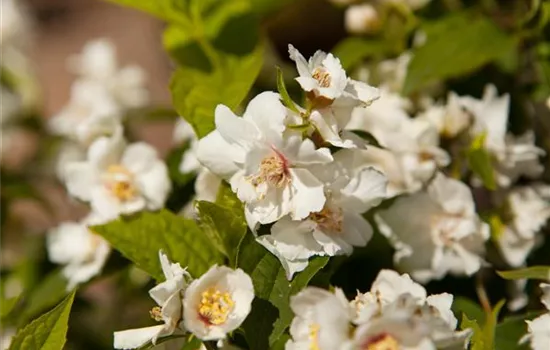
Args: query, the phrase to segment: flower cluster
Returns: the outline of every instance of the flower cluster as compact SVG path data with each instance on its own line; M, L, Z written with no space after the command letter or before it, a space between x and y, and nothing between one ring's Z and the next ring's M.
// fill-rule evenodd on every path
M295 315L290 328L292 339L288 341L285 348L289 350L306 348L323 350L348 349L449 349L464 348L470 336L470 330L456 331L457 321L450 308L454 297L446 293L427 296L426 290L420 285L412 281L407 274L401 275L391 270L381 270L369 291L365 293L360 293L349 303L340 289L335 289L334 293L313 287L308 287L291 298L291 307Z
M240 200L245 203L245 215L250 228L255 232L260 225L272 224L271 234L259 236L258 241L280 259L290 280L294 273L303 270L312 256L331 256L351 253L354 246L365 246L372 235L372 228L361 215L385 199L386 177L365 162L362 153L364 142L354 134L344 130L354 108L366 108L379 97L378 90L364 83L348 78L338 59L332 55L319 51L307 61L294 47L289 46L290 58L295 61L299 76L296 80L307 94L307 109L302 107L274 92L263 92L251 100L242 117L237 117L227 106L219 105L215 112L216 129L198 142L196 153L198 160L213 173L227 181Z
M164 324L144 328L115 332L114 337L114 349L133 349L138 348L150 342L155 346L157 339L177 333L183 333L190 332L198 338L207 341L215 340L222 341L228 333L238 328L250 312L252 301L254 297L254 289L250 277L240 269L234 270L224 266L214 266L198 279L193 279L190 274L177 263L171 263L165 254L159 252L160 263L166 280L151 289L148 293L158 306L154 307L150 312L152 318Z
M528 333L522 338L521 342L529 342L533 350L543 350L548 348L548 344L550 344L550 284L545 283L541 283L540 287L543 291L543 297L542 295L541 300L547 311L546 313L530 321L526 321L527 323Z
M77 77L71 88L70 100L60 113L49 119L49 131L66 139L58 157L57 174L71 196L89 204L92 210L89 216L80 222L64 223L52 230L48 236L48 253L51 261L65 265L63 272L69 281L68 288L73 288L76 284L85 282L100 272L108 256L110 249L107 243L88 229L89 225L103 224L122 215L132 214L144 210L157 210L162 208L171 188L167 168L153 147L143 142L129 143L124 138L123 116L130 109L144 106L148 102L144 72L137 66L118 67L114 44L105 39L99 39L86 44L81 54L68 60Z

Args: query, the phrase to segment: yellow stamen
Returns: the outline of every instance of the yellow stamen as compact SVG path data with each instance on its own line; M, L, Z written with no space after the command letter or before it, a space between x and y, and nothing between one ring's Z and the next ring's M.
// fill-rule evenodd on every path
M324 88L326 88L330 86L331 82L331 77L327 70L321 67L317 67L313 72L312 77L316 80L317 80L320 86Z
M109 166L106 173L104 183L107 189L117 198L122 201L127 201L133 198L137 195L138 191L134 184L134 176L128 169L121 165L117 165L119 164Z
M156 306L151 309L149 313L150 313L150 317L154 319L155 321L159 322L163 320L162 318L161 309L159 306Z
M211 287L201 293L201 300L199 305L198 312L204 322L210 325L220 325L226 322L229 314L232 310L234 306L234 302L229 293L221 291L213 287Z

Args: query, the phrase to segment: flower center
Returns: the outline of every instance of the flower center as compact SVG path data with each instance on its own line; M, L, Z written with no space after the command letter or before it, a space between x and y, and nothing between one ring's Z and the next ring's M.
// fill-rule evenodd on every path
M383 333L376 336L370 338L360 347L364 350L399 350L400 347L398 342L395 338L390 335L386 333Z
M280 188L286 186L290 181L290 175L288 169L288 164L283 155L275 151L276 153L263 159L260 164L258 173L250 177L252 184L256 187L263 183Z
M212 287L201 293L201 300L199 305L198 312L204 322L210 325L220 325L226 322L229 314L232 310L234 306L234 302L229 293L220 291Z
M308 350L320 350L319 343L318 334L320 329L320 325L316 323L312 323L314 324L309 325L309 336L308 334L309 342L309 346Z
M157 306L155 307L154 307L149 311L150 317L154 319L155 321L159 322L163 320L161 311L161 307Z
M317 223L320 228L324 231L335 233L341 233L343 228L343 216L341 208L332 208L326 205L325 205L321 211L312 213L308 217L309 219Z
M117 165L119 164L109 166L105 175L104 183L107 189L117 198L122 201L127 201L133 198L137 195L138 191L134 184L134 176L128 169L121 165Z
M313 72L312 77L318 82L320 87L325 88L329 87L331 83L331 77L327 70L325 68L321 67L317 67Z

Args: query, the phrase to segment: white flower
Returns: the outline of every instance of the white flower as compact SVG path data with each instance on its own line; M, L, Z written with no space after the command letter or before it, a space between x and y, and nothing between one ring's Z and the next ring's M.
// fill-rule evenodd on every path
M226 334L238 328L249 314L254 296L254 290L251 278L240 269L234 270L224 266L214 265L205 274L191 283L185 292L184 311L184 318L185 328L201 340L220 340L225 338Z
M381 23L380 17L375 7L369 4L362 4L358 5L353 5L348 7L345 12L345 28L349 33L358 34L367 34L375 32L380 29Z
M322 209L325 201L322 184L307 168L312 165L329 163L333 159L327 148L315 149L313 142L308 139L302 140L301 135L291 134L283 135L287 111L280 101L278 93L264 92L253 99L249 104L242 118L235 116L226 106L220 105L216 108L215 116L216 130L200 140L197 154L199 161L215 174L227 180L241 201L246 202L247 217L252 228L257 221L263 224L273 222L288 214L294 219L302 219L311 213Z
M110 252L110 246L103 238L91 232L88 228L88 226L105 223L106 220L94 214L91 214L80 222L66 222L61 224L57 227L50 230L47 236L47 247L49 259L54 263L64 265L62 272L68 281L67 290L73 289L76 285L86 282L100 273L107 259Z
M187 142L189 143L187 151L183 154L181 162L179 166L179 171L182 173L192 173L199 172L203 168L201 164L197 158L197 154L198 140L194 131L190 124L186 122L183 118L179 118L176 124L174 129L173 138L174 142L179 144Z
M530 321L526 321L528 332L520 341L521 343L529 341L532 350L546 350L550 341L550 284L543 283L539 285L543 291L543 295L540 299L548 311L544 314Z
M74 83L71 88L71 97L69 102L59 113L48 120L48 125L51 132L57 135L65 136L86 146L93 142L98 136L114 134L121 126L121 111L108 91L102 86L94 82L81 80Z
M89 147L86 160L67 164L65 171L65 179L69 193L77 198L90 203L94 211L108 218L116 218L120 214L129 214L144 210L157 210L162 208L171 188L167 167L158 157L156 150L148 144L141 142L131 144L127 146L121 134L118 133L111 138L101 137Z
M158 338L171 335L177 330L182 330L180 323L183 317L183 295L192 277L187 273L186 269L182 269L179 263L170 263L166 255L159 251L160 263L166 280L151 289L149 293L152 299L157 303L158 307L154 307L150 312L151 316L157 321L161 321L165 324L160 325L136 329L114 332L114 349L133 349L141 347L150 341L155 344Z
M514 267L519 267L523 265L527 257L532 250L542 239L542 235L537 235L550 217L550 187L540 184L527 187L518 187L513 189L507 194L505 210L506 221L501 233L498 237L497 244L503 256L507 263Z
M138 65L130 65L120 68L118 64L115 45L107 39L102 38L88 42L84 47L81 54L71 58L69 63L74 72L79 75L81 79L92 81L104 87L114 99L121 108L131 108L142 107L148 103L148 93L144 86L146 80L145 73Z
M346 74L340 63L339 59L330 54L318 50L307 62L300 52L291 45L289 45L289 54L291 59L295 61L299 76L296 80L305 91L312 92L317 96L321 96L331 100L339 97L343 94L348 82Z
M328 350L346 349L349 342L350 313L347 305L347 301L341 290L336 288L334 294L322 289L314 287L308 287L296 295L291 297L290 306L295 315L290 327L290 334L292 339L287 341L285 348L287 350L300 350L305 349Z
M438 173L427 189L410 195L397 198L389 209L380 211L376 218L382 233L388 237L396 250L394 257L396 264L404 271L410 273L413 278L421 282L426 282L433 279L440 279L448 273L456 275L471 275L479 270L483 262L484 242L489 236L489 229L487 224L481 222L475 211L475 207L471 191L465 184Z
M382 313L384 307L394 302L401 296L407 294L416 299L419 305L423 304L426 300L427 294L425 289L419 284L413 281L408 274L399 274L392 270L381 270L373 283L369 292L363 293L359 293L354 300L350 302L350 305L355 312L354 323L359 324L367 322L373 317Z
M503 187L507 187L523 174L529 177L537 177L543 169L539 162L539 157L545 153L534 145L534 136L530 133L517 137L507 134L508 118L510 99L508 93L498 98L496 87L492 85L487 85L482 100L469 97L463 98L463 106L474 116L473 136L485 133L485 147L493 157L497 183Z
M258 242L279 258L287 274L287 278L291 279L294 273L301 271L307 266L309 258L314 255L329 256L351 254L354 246L366 246L372 235L371 225L360 215L377 205L385 198L386 178L379 172L362 164L362 160L358 153L353 150L342 150L334 154L334 162L326 166L319 166L311 168L318 178L324 182L327 200L321 211L313 212L304 220L296 221L287 216L276 222L271 229L271 234L258 237Z
M391 349L430 350L450 348L464 348L470 334L468 330L459 332L455 331L456 323L452 326L439 315L438 304L430 305L418 305L417 301L409 295L403 295L385 307L384 313L368 322L359 325L354 334L354 349Z
M368 164L383 172L389 179L389 193L394 194L417 191L431 179L439 168L448 165L450 161L449 155L439 147L439 138L437 130L431 123L421 119L411 119L406 111L410 102L383 88L381 98L368 108L355 108L346 129L370 132L385 150L370 145L364 153Z
M472 122L471 114L468 113L464 108L464 101L468 101L468 98L461 97L454 93L450 92L445 106L435 105L430 106L422 113L417 116L417 118L429 121L431 123L436 127L440 135L447 138L453 138L468 128Z
M305 91L314 93L313 98L323 98L327 100L325 104L330 105L334 99L341 98L341 101L333 101L344 104L355 103L355 106L361 103L368 105L379 97L379 90L362 82L356 81L348 78L338 58L329 53L318 51L307 61L300 52L291 45L289 45L289 53L290 57L296 64L299 75L296 79L300 85Z

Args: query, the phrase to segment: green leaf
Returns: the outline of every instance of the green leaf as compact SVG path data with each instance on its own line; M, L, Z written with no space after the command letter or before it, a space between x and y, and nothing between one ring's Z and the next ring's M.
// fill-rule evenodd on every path
M106 224L92 227L91 229L102 236L116 249L143 270L158 280L164 280L158 256L160 249L166 254L171 261L179 262L183 267L187 266L189 271L194 277L198 277L208 270L213 264L223 264L223 257L212 245L207 236L202 232L194 221L178 216L166 210L153 213L145 212L129 217L124 217Z
M531 279L550 280L550 266L533 266L527 268L505 271L497 271L498 275L505 279L511 280L522 279L526 278L527 279Z
M12 341L9 350L62 350L66 341L66 335L68 328L68 321L71 308L75 294L75 290L58 305L53 309L26 326L15 335Z
M494 170L492 166L492 158L484 146L485 145L486 133L481 133L473 140L467 152L467 158L470 169L480 178L486 188L490 190L495 190L497 186L495 178Z
M468 318L470 320L475 321L481 324L485 323L485 314L481 307L475 302L467 298L458 296L454 298L452 306L452 310L456 317L460 320L463 316Z
M428 39L425 44L413 50L413 56L408 66L408 70L404 85L404 94L408 95L431 82L464 75L473 71L488 63L505 56L510 56L512 51L516 50L518 41L516 37L511 36L499 29L490 19L474 13L464 11L452 14L436 21L426 23L423 27Z
M192 336L186 343L182 348L181 350L194 350L201 349L202 342L199 338Z
M247 344L251 350L262 350L270 348L269 340L269 336L273 331L273 325L276 321L279 315L278 309L269 302L263 299L255 298L252 304L252 308L250 313L243 323L242 327L245 331L245 335Z
M247 231L247 225L244 216L244 211L242 205L235 207L231 207L231 203L227 203L221 202L221 204L212 203L207 201L197 201L196 205L199 215L200 224L204 231L212 240L220 251L229 259L231 266L236 266L236 261L238 252L238 248L240 243Z
M474 332L470 340L470 350L484 350L486 349L484 341L483 333L477 321L471 320L464 313L460 327L461 330L470 329Z
M356 37L348 37L338 43L332 51L333 55L339 58L343 68L347 70L362 62L366 58L374 56L382 56L387 50L385 42L377 40L368 40Z
M299 114L300 113L294 102L288 93L284 80L283 74L279 66L276 68L277 72L277 88L280 95L282 99L283 104L288 108L294 112Z
M15 296L15 297L8 298L6 299L2 298L0 305L0 319L3 321L11 312L15 307L17 304L19 300L19 296Z
M25 302L25 306L20 316L19 322L24 324L35 318L36 316L60 302L67 294L67 281L60 269L58 269L48 274L32 291Z
M173 102L177 110L192 126L200 139L214 129L214 110L218 104L223 104L233 109L239 105L246 96L259 73L263 60L263 45L258 45L251 54L241 57L229 55L220 56L219 65L211 73L188 67L180 67L173 76L170 86Z
M318 257L311 259L307 268L303 271L299 273L290 281L287 280L284 269L276 257L269 252L256 241L253 233L248 233L241 244L237 262L237 265L250 275L254 284L255 294L257 297L268 301L279 310L278 318L273 325L273 330L269 336L269 344L272 345L284 332L289 325L294 315L289 305L290 297L304 288L314 276L318 272L328 263L328 257ZM251 333L257 333L257 329L253 329L245 330L249 337ZM269 335L265 334L261 336L267 337Z

